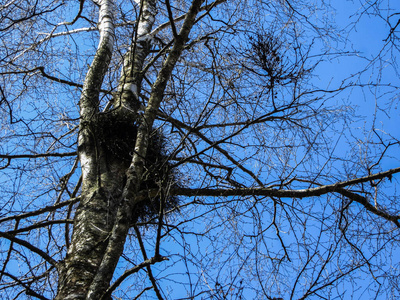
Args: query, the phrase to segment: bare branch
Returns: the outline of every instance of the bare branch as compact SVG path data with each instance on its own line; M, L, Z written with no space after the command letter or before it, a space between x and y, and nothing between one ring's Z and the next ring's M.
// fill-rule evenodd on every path
M30 212L28 212L13 216L10 216L0 219L0 223L2 223L13 220L19 220L42 214L47 212L51 212L56 210L62 207L74 204L80 201L80 197L76 197L78 198L73 198L69 200L62 202L52 206L47 206L38 210Z
M30 243L24 240L17 238L12 234L11 234L4 232L0 232L0 236L9 240L26 248L42 257L44 259L52 265L57 266L58 264L54 259L45 252L42 250L34 246Z

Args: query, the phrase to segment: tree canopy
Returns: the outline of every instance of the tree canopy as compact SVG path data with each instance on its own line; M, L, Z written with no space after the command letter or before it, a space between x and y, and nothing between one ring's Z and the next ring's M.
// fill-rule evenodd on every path
M400 4L393 0L364 1L270 0L174 0L6 0L0 7L0 264L0 298L5 299L367 299L399 299L400 259L399 148L399 96Z

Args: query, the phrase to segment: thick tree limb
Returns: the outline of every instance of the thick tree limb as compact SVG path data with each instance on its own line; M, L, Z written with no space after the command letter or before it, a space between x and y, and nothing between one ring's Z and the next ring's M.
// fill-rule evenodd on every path
M185 188L173 189L172 192L177 195L188 196L265 196L270 196L282 198L302 198L322 195L333 192L341 192L341 189L353 185L377 179L390 178L393 174L400 173L400 167L374 174L329 185L323 185L314 188L300 189L298 190L266 188L245 188L223 189L195 189Z
M262 188L244 188L222 189L211 189L205 188L201 189L177 188L171 190L171 194L185 196L261 196L283 198L301 198L319 196L330 193L338 193L364 206L369 211L375 214L395 223L400 229L400 215L392 215L373 206L367 199L367 198L357 193L351 191L345 188L353 185L379 179L387 178L391 179L392 175L395 174L400 173L400 167L390 170L362 177L327 185L322 185L317 187L311 188L294 190L288 189Z

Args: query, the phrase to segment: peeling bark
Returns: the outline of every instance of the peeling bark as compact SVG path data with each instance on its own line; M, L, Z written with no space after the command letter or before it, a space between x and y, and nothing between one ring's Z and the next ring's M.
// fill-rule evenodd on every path
M140 7L140 15L135 35L129 50L124 57L124 62L118 88L118 94L115 100L115 106L117 107L121 106L126 108L135 113L140 109L140 103L139 95L141 88L141 83L144 75L141 73L146 57L149 55L151 42L151 38L150 33L154 24L157 11L156 8L156 1L152 0L147 1L136 1Z
M112 175L107 169L113 170L105 160L104 152L100 147L95 133L98 125L99 99L100 90L111 59L114 41L114 31L112 5L114 1L106 0L96 2L99 6L99 20L100 42L94 58L86 76L80 102L80 110L81 120L78 138L78 149L82 172L82 191L81 200L75 216L73 237L66 258L59 269L59 285L56 299L82 299L86 297L88 287L101 261L108 235L113 223L115 199L118 195L118 190L121 186L123 176Z

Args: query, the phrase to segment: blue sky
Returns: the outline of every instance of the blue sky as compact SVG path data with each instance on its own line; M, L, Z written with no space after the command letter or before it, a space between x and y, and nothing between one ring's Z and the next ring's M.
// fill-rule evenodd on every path
M218 219L216 227L212 227L212 221L217 220L218 213L188 225L187 230L193 230L193 234L188 234L183 242L179 234L173 235L163 244L163 254L170 256L170 261L161 263L154 267L161 284L173 299L186 296L187 290L173 280L189 282L188 272L192 272L193 287L200 282L210 283L210 287L216 290L215 280L234 279L238 286L241 279L245 279L245 273L236 278L236 269L224 263L231 260L237 268L247 258L254 264L259 263L256 256L251 255L247 256L254 248L254 237L263 226L267 227L269 220L255 221L255 216L271 217L267 210L272 207L271 203L260 206L253 210L247 210L253 203L253 199L249 197L225 206L221 204L224 220ZM398 52L391 56L383 40L388 36L388 28L383 20L376 17L364 15L358 20L361 5L359 1L341 1L333 1L332 5L336 10L336 14L330 16L338 28L350 29L349 25L354 21L355 25L346 36L338 36L338 43L331 44L339 51L349 51L349 55L345 56L332 55L330 60L320 63L316 69L317 76L312 79L314 85L323 88L336 88L344 79L348 82L391 84L400 87L400 82L396 67ZM334 154L351 158L357 153L358 146L378 139L370 129L375 128L384 140L390 135L400 140L399 113L397 108L399 97L398 93L389 86L383 86L376 89L362 89L358 87L350 88L326 103L344 105L361 117L349 121L344 133L352 135L352 139L346 139L345 135L339 139ZM273 227L265 229L265 241L260 241L260 253L276 252L282 251ZM60 113L69 104L72 114L76 118L79 92L62 94L55 102ZM306 211L310 202L323 216L329 216L329 206L336 204L335 200L322 198L317 200L300 200L300 204ZM383 160L379 167L386 169L399 166L397 149L386 152L388 157ZM288 224L282 222L282 234L285 243L291 244L303 233L293 231ZM80 38L70 39L70 44L64 50L74 54L76 42L78 47L77 53L82 54L96 45L80 44ZM68 75L75 66L61 55L60 60L54 62L54 66ZM287 289L293 286L293 278L284 274L283 279L279 288L285 296L289 296ZM245 299L254 299L253 281L249 280L246 288L242 290ZM150 284L141 277L135 275L122 286L145 284ZM310 234L317 232L319 228L308 215L299 213L310 225ZM358 292L352 295L356 300L363 292L365 287L362 276L366 273L359 273L360 279L357 284L363 288L355 288ZM198 216L205 209L201 207L184 214L186 218ZM55 172L65 173L70 170L70 164L59 164ZM354 286L347 281L338 286L339 291L347 290L352 291ZM151 254L154 231L143 229L149 235L148 246ZM390 9L400 12L400 1L390 1ZM51 171L44 175L50 185L55 182ZM207 229L211 231L211 237L195 236ZM357 72L372 62L371 66L359 76L352 76ZM210 257L210 252L216 249L221 250L221 256ZM26 195L22 195L21 206L24 210L30 203L24 202ZM200 264L207 268L208 274L201 274ZM89 58L76 62L80 66L89 62ZM274 286L272 274L269 282L265 282L266 286ZM241 230L240 234L227 230L235 227ZM322 249L320 257L326 257L328 249ZM263 270L271 270L275 266L266 264ZM237 212L247 211L239 217L233 218ZM42 178L42 169L38 169L37 178ZM245 153L245 149L242 153L234 153L241 159ZM297 203L286 198L288 206ZM193 254L192 258L184 252L190 249ZM83 77L85 73L71 73L78 77ZM137 248L137 244L130 245L128 241L127 248ZM368 294L363 294L362 299L373 298ZM319 54L322 50L316 47L315 54ZM216 199L201 199L212 203ZM284 211L280 211L283 221L285 218ZM50 197L46 200L53 204L54 200ZM384 294L376 299L387 299ZM48 102L41 103L45 110ZM238 256L231 257L236 249ZM381 59L376 59L381 50ZM374 119L375 108L379 108ZM216 264L222 268L214 270ZM183 258L194 259L185 262ZM209 86L198 88L207 90ZM1 181L10 182L2 177ZM51 71L51 65L45 66ZM297 217L294 212L290 217ZM141 262L140 255L136 259ZM335 48L329 51L335 53ZM393 264L398 267L398 261ZM67 98L68 104L63 103ZM54 92L61 92L55 88Z

